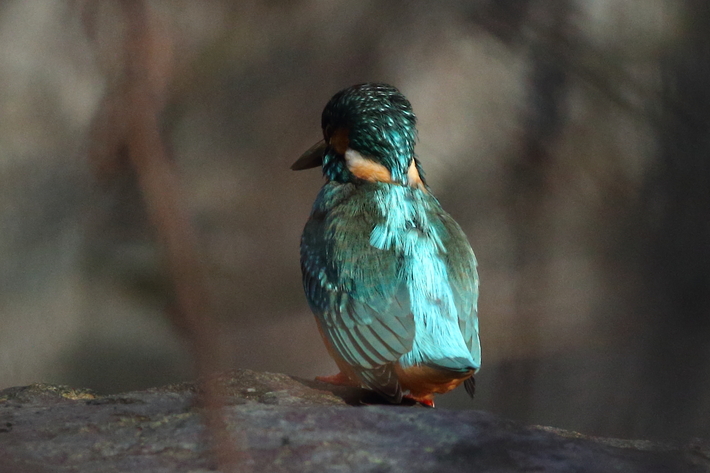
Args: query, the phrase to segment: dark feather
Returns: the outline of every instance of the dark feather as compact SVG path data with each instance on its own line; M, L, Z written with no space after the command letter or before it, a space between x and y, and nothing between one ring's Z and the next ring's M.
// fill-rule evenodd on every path
M401 404L403 395L401 387L395 375L392 362L372 370L364 370L360 372L361 377L367 387L378 393L390 402L394 404Z
M464 387L466 391L472 399L474 398L475 394L475 389L476 385L474 376L472 376L465 381L464 382Z

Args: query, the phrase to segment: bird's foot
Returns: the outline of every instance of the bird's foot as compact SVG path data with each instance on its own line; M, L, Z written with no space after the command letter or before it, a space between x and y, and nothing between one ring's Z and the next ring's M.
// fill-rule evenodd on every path
M434 401L433 396L430 395L426 396L418 397L410 395L403 395L404 398L415 402L420 404L425 407L431 408L435 408L435 404Z
M340 371L337 375L323 376L317 376L315 379L318 381L326 383L340 386L359 387L361 384L354 382L347 376Z

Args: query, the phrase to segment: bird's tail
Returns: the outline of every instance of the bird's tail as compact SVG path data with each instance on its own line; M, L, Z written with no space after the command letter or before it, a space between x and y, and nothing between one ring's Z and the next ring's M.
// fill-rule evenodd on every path
M472 399L474 398L475 394L475 386L476 388L475 378L472 374L464 383L464 387L466 391Z
M456 373L461 373L461 377L467 376L472 371L478 370L478 366L475 366L471 359L462 357L448 357L446 358L442 358L426 363L426 365L436 369L440 369L450 371Z

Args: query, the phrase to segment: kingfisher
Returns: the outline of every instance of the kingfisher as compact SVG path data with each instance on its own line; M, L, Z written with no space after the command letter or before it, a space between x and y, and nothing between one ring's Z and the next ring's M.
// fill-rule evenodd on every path
M481 355L477 309L479 283L476 258L463 230L442 207L427 185L420 162L414 150L417 137L416 118L409 101L393 86L381 83L364 83L341 90L330 99L322 114L321 122L324 139L303 154L292 166L293 171L321 167L326 180L316 199L302 235L300 253L304 290L329 353L339 368L339 374L315 378L328 383L363 387L373 390L395 405L408 398L425 406L434 407L434 395L448 392L462 384L472 398L475 390L474 374L480 369Z

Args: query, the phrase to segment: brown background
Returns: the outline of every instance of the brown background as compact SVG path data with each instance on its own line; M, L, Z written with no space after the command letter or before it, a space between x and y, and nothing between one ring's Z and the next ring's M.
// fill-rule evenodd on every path
M144 2L143 35L136 41L147 62L137 62L128 40L136 38L127 9L143 2L4 0L0 6L0 388L37 381L57 382L114 392L193 378L188 330L181 322L166 253L146 212L145 199L120 138L136 107L124 95L135 64L160 118L160 132L180 185L181 209L189 218L221 335L213 340L220 366L274 371L307 377L334 372L302 294L298 261L299 235L322 180L319 171L292 173L288 165L320 137L320 112L332 93L363 81L392 82L408 96L420 121L418 152L433 191L465 230L479 258L481 281L480 317L484 359L475 402L456 392L441 399L439 406L484 409L525 422L558 426L606 436L668 437L710 436L710 134L710 8L701 0L522 0L350 2L333 1L205 2L182 0Z

